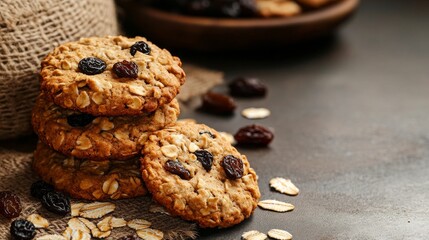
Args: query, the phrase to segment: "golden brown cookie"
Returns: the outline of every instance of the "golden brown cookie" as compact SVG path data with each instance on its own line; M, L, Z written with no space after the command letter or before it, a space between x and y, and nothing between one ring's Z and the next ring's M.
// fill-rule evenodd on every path
M41 78L41 88L49 100L62 107L99 116L136 115L146 112L155 111L158 107L168 103L175 97L185 80L185 74L181 67L180 59L171 55L167 50L159 48L143 37L128 38L120 36L83 38L76 42L65 43L56 48L42 61Z
M142 176L148 189L152 194L155 200L162 205L171 213L179 216L186 220L197 222L202 227L228 227L239 223L250 216L256 207L260 196L256 173L250 166L246 157L238 152L229 142L213 129L201 124L196 124L189 121L184 121L170 126L151 135L142 152Z
M51 149L40 141L34 154L34 159L32 165L35 172L45 181L52 184L57 190L66 192L72 197L81 199L94 200L123 199L145 195L147 191L141 180L140 167L140 163L138 157L123 161L107 160L102 161L82 160L75 158L65 156Z
M112 159L116 160L127 159L136 155L140 152L149 133L163 128L167 125L175 122L179 114L179 106L177 100L174 100L169 103L158 108L155 112L134 116L98 117L62 108L46 100L42 93L37 100L32 113L32 121L34 129L39 136L40 140L54 149L66 155L81 158L89 158L93 160L99 160Z

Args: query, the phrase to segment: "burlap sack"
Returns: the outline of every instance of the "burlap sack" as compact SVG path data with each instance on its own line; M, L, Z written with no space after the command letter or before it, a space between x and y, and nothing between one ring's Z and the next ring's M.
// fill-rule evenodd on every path
M19 217L23 219L27 218L30 214L36 213L41 215L49 220L50 224L49 228L37 230L37 234L36 238L49 234L56 234L61 235L67 226L70 217L63 217L49 212L42 206L38 200L30 196L29 190L32 183L39 179L31 170L32 153L18 151L0 148L0 165L3 166L0 170L0 191L12 191L20 197L23 209ZM195 239L197 236L197 229L195 224L181 220L180 218L167 215L154 210L155 206L160 207L154 204L149 196L125 200L113 201L116 206L115 210L111 215L129 220L136 219L144 219L150 221L152 224L151 228L158 229L164 233L164 240L174 240ZM12 220L0 216L0 239L10 239L9 229ZM115 240L121 237L135 234L135 231L127 227L113 229L112 234L105 240ZM96 223L102 219L98 219L92 222ZM73 199L72 202L83 202Z
M81 37L111 35L117 35L118 31L115 9L114 0L0 0L0 140L24 135L31 132L30 119L30 113L33 103L39 91L38 74L41 59L58 44L79 39Z

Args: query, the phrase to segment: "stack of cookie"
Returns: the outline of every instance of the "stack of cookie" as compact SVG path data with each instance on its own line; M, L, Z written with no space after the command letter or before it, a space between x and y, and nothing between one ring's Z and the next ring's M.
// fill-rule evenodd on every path
M41 93L36 102L32 116L33 126L40 139L34 158L33 167L42 179L54 185L57 189L65 192L76 198L92 200L120 199L144 195L147 191L142 183L140 169L139 154L150 132L160 129L176 121L179 114L179 104L174 98L185 79L180 60L141 37L132 38L120 37L107 37L103 38L87 38L59 46L46 57L42 63L41 76Z
M189 120L176 122L179 112L178 102L174 99L185 79L180 60L149 42L144 38L107 37L103 38L88 38L59 46L43 60L41 74L41 92L33 111L32 122L40 141L34 155L33 167L43 180L54 185L56 189L67 193L73 197L90 200L104 200L136 197L150 192L155 200L166 208L170 213L198 223L202 227L228 227L238 223L249 217L256 207L260 196L256 174L244 155L240 154L223 136L213 129Z

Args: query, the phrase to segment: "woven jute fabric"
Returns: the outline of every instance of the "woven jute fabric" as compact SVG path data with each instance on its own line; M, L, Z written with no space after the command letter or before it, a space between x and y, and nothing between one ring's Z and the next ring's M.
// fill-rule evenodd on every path
M38 74L41 60L48 52L61 43L77 40L82 37L112 35L118 35L118 27L115 10L114 0L0 0L0 139L11 138L31 133L30 118L30 112L35 99L39 92Z
M48 229L41 229L37 230L37 237L49 234L62 234L66 227L70 217L62 217L51 213L45 210L37 199L30 196L30 187L32 183L38 180L37 176L31 170L32 153L24 152L19 152L14 150L0 149L0 180L0 191L10 190L14 192L20 197L23 208L19 218L26 218L33 213L37 213L51 221ZM164 232L164 239L195 239L197 235L195 224L184 221L179 218L170 216L162 213L154 213L148 210L156 204L148 197L141 197L133 199L113 201L116 206L116 210L111 215L129 220L140 218L153 222L151 228L158 229ZM9 228L12 221L0 216L0 239L10 239ZM132 235L136 232L127 227L113 229L112 235L106 239L112 240L117 239L123 236ZM76 200L72 200L72 202L83 202ZM97 219L94 223L101 220Z

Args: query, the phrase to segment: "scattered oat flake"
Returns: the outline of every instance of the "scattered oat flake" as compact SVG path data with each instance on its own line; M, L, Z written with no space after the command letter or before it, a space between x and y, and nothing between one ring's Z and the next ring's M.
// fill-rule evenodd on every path
M111 235L111 231L101 231L97 228L91 230L92 236L96 238L100 238L103 239L109 237Z
M151 222L148 221L143 219L134 219L130 221L128 221L127 226L135 230L140 230L149 228L151 226Z
M93 203L85 204L80 210L80 211L79 215L82 217L91 219L95 219L100 218L114 211L116 206L112 203L108 202L95 202Z
M77 218L73 218L68 221L68 226L71 230L76 231L78 230L83 232L90 233L90 229L81 221Z
M111 216L107 216L109 217L105 217L104 219L97 223L97 228L98 226L99 230L103 231L107 231L112 230L113 227L111 225L111 221L113 217Z
M59 235L55 235L51 234L52 235L46 235L36 238L36 240L65 240L67 239L63 236Z
M236 142L233 135L227 132L219 132L220 136L226 139L231 145L235 145L236 143Z
M263 240L267 239L267 235L258 231L254 230L250 230L252 231L244 232L242 235L242 239L245 240Z
M88 233L78 230L73 230L69 227L67 227L63 234L64 238L68 240L91 240L91 235Z
M138 230L137 233L137 235L141 238L145 240L162 240L164 236L163 232L159 230L148 228L146 229Z
M254 107L250 108L243 109L241 113L243 117L247 118L248 119L262 119L268 117L271 113L269 109L263 108L252 108Z
M299 194L299 189L292 183L290 179L280 178L282 177L278 177L270 180L270 186L276 190L277 191L288 195L295 196Z
M36 228L48 228L49 226L49 221L38 214L32 214L27 217L27 220L33 223Z
M123 227L127 225L127 221L122 218L120 218L112 217L110 224L111 224L112 228L116 228Z
M167 215L169 215L171 214L167 212L164 207L163 207L159 205L154 203L155 204L151 204L149 208L149 212L154 213L159 213Z
M286 212L291 211L294 209L294 205L288 203L275 200L263 200L258 203L258 206L264 209L279 212Z
M292 238L292 234L284 230L276 229L272 229L268 231L268 236L271 238L278 240L291 240Z
M85 204L86 203L73 203L75 204L71 204L71 216L74 217L79 216L80 210Z

